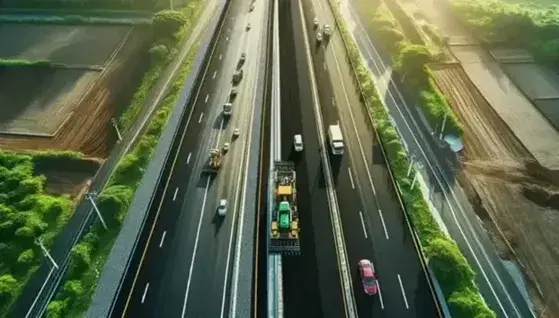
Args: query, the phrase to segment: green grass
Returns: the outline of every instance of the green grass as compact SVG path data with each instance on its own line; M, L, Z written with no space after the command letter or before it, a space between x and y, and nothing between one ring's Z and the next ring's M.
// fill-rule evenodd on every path
M0 58L0 67L31 67L48 68L52 68L53 66L50 61L46 60L41 60L33 61L17 59L10 59Z
M364 101L387 156L388 161L397 182L400 187L403 203L406 208L406 212L414 228L417 232L423 252L441 286L453 317L462 318L492 318L497 316L485 304L474 281L476 275L454 241L446 236L440 229L418 187L411 188L411 181L407 176L407 169L410 163L404 147L395 128L389 120L389 116L380 99L374 84L374 80L365 66L366 62L362 60L359 50L351 35L348 31L338 9L338 3L334 0L330 0L348 54L361 90Z
M105 231L98 222L92 229L73 249L69 267L64 279L64 285L55 298L48 306L47 317L82 317L89 306L101 273L119 232L135 192L141 180L153 153L160 135L165 127L169 117L183 87L184 82L189 73L192 62L198 50L198 45L194 45L187 54L186 60L180 67L179 72L152 119L139 141L130 152L121 159L110 179L107 187L101 193L97 203L100 209L104 214L109 230ZM132 105L142 105L149 88L156 79L156 74L147 72L148 79L144 81L135 95ZM203 1L190 2L191 7L197 10L202 6ZM134 110L126 119L130 125L139 110ZM172 57L168 55L168 60L156 65L159 74L164 66ZM186 24L184 30L188 30L194 21ZM187 35L188 31L182 31L182 36Z

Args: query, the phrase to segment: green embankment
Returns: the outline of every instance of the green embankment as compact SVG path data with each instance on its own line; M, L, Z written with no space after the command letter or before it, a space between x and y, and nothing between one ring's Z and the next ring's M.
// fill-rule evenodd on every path
M190 69L191 64L199 48L195 44L187 54L186 60L180 67L179 72L152 119L139 141L127 155L119 162L106 187L100 194L97 203L104 216L109 229L105 230L98 221L72 250L70 262L60 291L48 306L47 317L81 317L89 306L103 268L118 234L136 190L141 180L164 128L175 104ZM152 49L153 56L151 69L147 73L125 114L120 118L120 123L126 127L130 126L137 116L150 88L176 52L174 46L189 33L203 7L204 0L192 0L182 14L166 11L155 16L153 25L159 35ZM160 49L167 53L171 54L162 55Z
M8 68L13 67L29 67L48 68L52 68L53 66L51 62L47 60L41 60L33 61L17 59L10 59L0 58L0 67L4 67Z
M351 35L348 31L338 9L338 3L334 0L329 0L332 5L341 34L344 40L349 57L354 68L365 103L378 134L384 146L392 170L401 190L402 197L408 216L418 234L423 252L441 287L446 299L453 317L460 318L492 318L497 316L485 304L474 281L475 273L472 269L454 241L445 235L440 229L418 187L411 189L411 180L407 176L407 169L410 163L406 152L395 128L390 122L388 115L380 99L374 84L374 80L368 71L365 63L362 59L358 48Z

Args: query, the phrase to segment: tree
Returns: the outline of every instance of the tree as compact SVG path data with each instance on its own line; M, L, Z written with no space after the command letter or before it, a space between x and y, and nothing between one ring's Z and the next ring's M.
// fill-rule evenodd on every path
M66 295L71 298L75 298L79 297L84 294L84 290L82 284L82 282L78 280L70 280L65 283L63 287L63 290Z
M17 281L13 276L8 274L3 274L5 275L0 276L0 301L4 301L12 296L17 286Z
M387 27L383 27L376 30L375 33L381 41L382 46L388 53L392 54L397 52L397 48L400 46L400 42L404 39L403 33L396 29Z
M61 300L56 300L51 302L50 302L47 309L46 316L48 318L60 318L64 317L64 315L66 308L66 302Z
M154 15L153 22L153 28L156 39L160 39L171 38L186 24L187 20L184 14L178 11L165 10L159 12Z
M107 216L113 225L117 224L119 225L123 222L122 218L128 208L130 204L134 194L133 190L126 186L120 185L116 185L108 187L104 190L99 198L98 206Z
M401 51L396 61L396 68L400 71L403 76L403 79L409 84L415 86L425 84L428 78L426 71L425 65L431 61L430 55L426 47L422 45L407 44Z
M165 45L163 44L159 44L161 45L156 45L150 48L149 53L152 61L156 63L164 60L169 56L170 52L169 48Z
M20 254L17 260L18 264L27 265L31 264L35 258L35 253L33 249L28 249L20 253Z

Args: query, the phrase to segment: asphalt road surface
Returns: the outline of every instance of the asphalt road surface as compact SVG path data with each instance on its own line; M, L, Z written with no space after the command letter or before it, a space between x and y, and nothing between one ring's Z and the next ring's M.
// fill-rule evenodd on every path
M423 268L389 177L385 162L377 142L373 139L374 133L355 89L350 67L345 57L345 50L338 34L334 33L330 40L317 45L313 23L314 17L318 17L320 24L329 24L334 27L335 22L326 11L330 10L326 1L305 2L306 22L312 51L325 132L331 124L340 124L346 145L346 151L342 157L332 161L332 167L348 256L353 276L353 288L359 316L392 317L437 317L439 314ZM364 294L357 272L357 262L362 259L368 259L372 261L378 276L379 294L371 297Z
M177 159L172 168L166 191L160 203L154 203L155 222L152 228L147 229L149 237L145 249L139 247L139 253L143 253L137 271L128 272L127 281L132 280L132 287L121 292L113 316L146 317L221 317L228 314L230 294L229 290L231 282L232 249L239 234L236 227L240 211L244 210L240 203L245 189L243 185L248 144L253 141L250 134L253 118L254 100L257 93L253 88L257 82L264 79L257 78L259 58L265 58L265 51L259 42L264 31L264 6L256 6L253 12L249 12L250 0L233 0L229 7L204 79L194 104L194 108L179 147ZM246 53L247 59L243 66L244 76L237 88L238 94L234 102L233 114L228 120L221 115L222 106L229 98L233 75L241 53ZM203 172L211 148L220 148L228 141L231 149L223 157L220 171L215 177ZM217 216L216 212L218 201L223 198L228 200L227 216L223 218ZM240 129L240 137L234 141L231 134L236 127ZM246 30L250 22L251 28Z
M345 317L345 311L342 299L340 278L335 249L325 185L319 151L319 144L312 102L312 96L307 61L305 57L305 47L301 31L301 21L298 0L284 0L279 2L280 45L281 133L281 142L282 160L290 160L296 163L298 199L298 208L300 216L301 238L301 256L283 256L283 285L285 317ZM303 134L304 150L298 154L293 148L293 138L294 134Z

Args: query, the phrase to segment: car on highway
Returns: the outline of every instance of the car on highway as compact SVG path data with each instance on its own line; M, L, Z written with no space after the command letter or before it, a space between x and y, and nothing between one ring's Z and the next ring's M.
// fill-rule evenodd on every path
M249 10L249 12L252 12L253 11L255 7L255 3L254 2L250 5Z
M317 17L315 17L313 21L314 28L317 28L319 25L319 21Z
M240 133L240 132L239 128L235 128L233 132L233 137L234 139L238 137L239 137Z
M317 32L316 37L317 42L321 42L323 38L323 36L321 32L319 32L321 31Z
M232 100L236 98L238 92L237 91L235 88L232 88L230 92L230 100Z
M244 74L243 70L238 70L233 74L232 81L235 85L239 83L242 79Z
M378 292L377 280L375 272L371 261L366 259L361 259L358 264L358 268L363 289L364 289L365 294L370 295L374 295Z
M226 216L227 210L227 199L221 199L217 208L217 211L218 215L223 217Z
M294 134L294 139L293 143L295 151L297 152L301 152L303 149L303 144L302 135L298 134L296 134L295 136Z
M247 31L251 29L251 25L249 22L246 27L246 29Z
M225 144L224 142L223 148L223 152L225 153L229 151L230 147L230 143L226 142Z
M239 59L237 66L239 68L243 66L246 60L246 53L242 53Z

